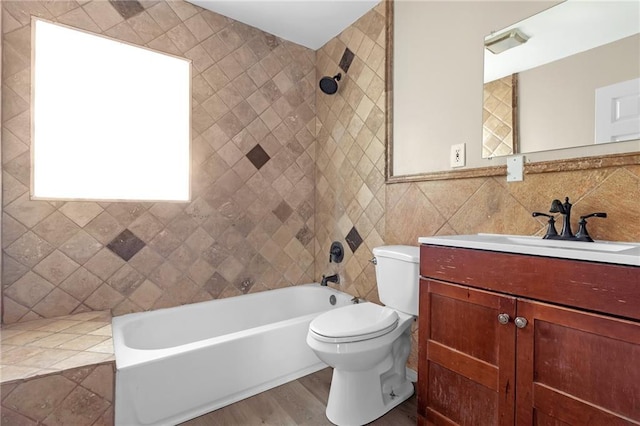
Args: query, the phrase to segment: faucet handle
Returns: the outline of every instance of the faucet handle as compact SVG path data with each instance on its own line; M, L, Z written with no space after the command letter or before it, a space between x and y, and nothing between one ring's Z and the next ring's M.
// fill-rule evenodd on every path
M589 217L594 217L607 218L607 213L603 212L595 212L597 213L592 213L587 215L581 216L580 217L581 221L583 219L591 218Z
M589 234L586 227L587 223L586 219L592 217L606 218L608 213L600 212L595 212L597 213L592 213L584 216L580 216L579 228L575 236L577 240L582 241L592 242L594 241Z
M550 215L545 213L537 212L533 212L532 215L533 217L542 216L549 218L547 231L543 239L554 239L558 237L558 235L557 231L555 227L555 219L553 215Z

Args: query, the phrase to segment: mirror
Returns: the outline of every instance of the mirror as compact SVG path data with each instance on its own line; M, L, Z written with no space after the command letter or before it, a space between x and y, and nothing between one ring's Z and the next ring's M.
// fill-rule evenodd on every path
M557 5L559 1L472 1L461 2L439 1L418 2L406 1L388 1L387 6L387 142L387 182L394 182L506 175L506 157L482 158L482 127L484 40L486 35ZM609 165L637 164L640 157L640 140L611 143L593 144L582 136L575 137L583 141L580 147L553 148L527 154L525 158L525 172L530 173L541 171L567 170ZM451 146L465 144L466 165L453 169L450 165ZM553 93L562 93L572 109L583 105L562 83L559 87L547 88ZM551 134L537 138L554 142L567 140L565 135ZM569 130L570 134L592 127L589 123L578 123ZM544 131L548 125L544 123L536 127ZM547 106L554 102L546 100ZM580 76L574 74L572 80Z
M527 153L593 144L640 139L640 3L627 1L589 2L569 0L486 36L484 58L483 151L483 158L517 153ZM510 150L515 140L517 145L515 150Z

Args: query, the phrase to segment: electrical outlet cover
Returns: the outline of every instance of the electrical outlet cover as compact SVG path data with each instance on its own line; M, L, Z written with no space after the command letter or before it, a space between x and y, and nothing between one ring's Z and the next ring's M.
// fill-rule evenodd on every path
M507 182L514 182L523 181L523 175L524 155L515 155L513 156L507 156Z
M461 167L465 166L465 144L463 143L461 144L451 145L450 164L451 168Z

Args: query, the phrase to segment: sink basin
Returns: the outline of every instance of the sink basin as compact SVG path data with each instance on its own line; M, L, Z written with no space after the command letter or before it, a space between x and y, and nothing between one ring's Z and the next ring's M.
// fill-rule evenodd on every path
M640 266L640 243L599 241L591 242L556 240L547 240L539 237L496 234L482 234L423 237L419 238L419 243L505 252L571 259Z
M515 244L519 244L544 247L557 248L564 248L574 250L586 250L612 252L616 252L634 248L636 246L628 244L613 242L591 242L575 241L553 240L548 240L530 237L516 237L506 236L506 240Z

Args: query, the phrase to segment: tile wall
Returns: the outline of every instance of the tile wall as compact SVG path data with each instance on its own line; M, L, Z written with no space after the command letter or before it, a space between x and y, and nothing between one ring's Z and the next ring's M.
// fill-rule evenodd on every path
M330 96L316 90L316 101L318 125L316 171L316 228L315 235L316 253L315 262L317 275L340 272L342 282L339 287L347 292L372 300L378 301L374 267L369 261L374 247L384 244L385 228L385 92L385 3L381 3L317 51L316 79L341 73L338 93ZM345 258L340 265L328 263L329 248L333 240L341 241L345 248Z
M315 281L314 271L315 71L315 52L183 1L71 1L3 1L2 151L3 191L2 239L4 323L8 323L93 310L113 310L114 315L164 307ZM192 203L49 202L29 200L30 158L30 59L31 15L191 59L193 96L192 123Z
M181 2L141 2L144 11L126 20L110 13L93 20L90 12L110 5L105 2L5 3L5 64L4 89L14 101L3 103L4 250L5 322L45 316L48 297L74 298L67 311L112 308L119 313L265 289L271 286L308 281L338 271L344 280L340 288L371 300L378 301L370 250L381 244L415 244L419 236L484 232L544 234L545 223L529 216L532 210L547 210L552 199L571 196L577 212L607 211L610 218L592 221L591 232L597 238L625 241L640 241L640 166L633 166L526 175L524 182L507 184L503 177L465 179L384 185L384 4L379 5L315 53ZM108 34L176 53L182 49L194 60L194 201L188 204L50 203L28 201L28 61L24 56L28 34L24 11L16 10L17 4L28 5L30 12L85 28ZM146 244L127 262L105 247L127 228ZM316 88L319 77L343 73L338 94L326 96ZM338 265L328 263L329 248L332 240L342 241L346 251L345 261ZM49 273L49 265L72 265ZM245 53L256 62L245 67ZM226 83L222 88L215 85L218 76ZM32 285L12 287L21 280ZM313 150L317 122L317 150ZM410 365L415 365L415 343ZM215 50L223 45L227 56Z

